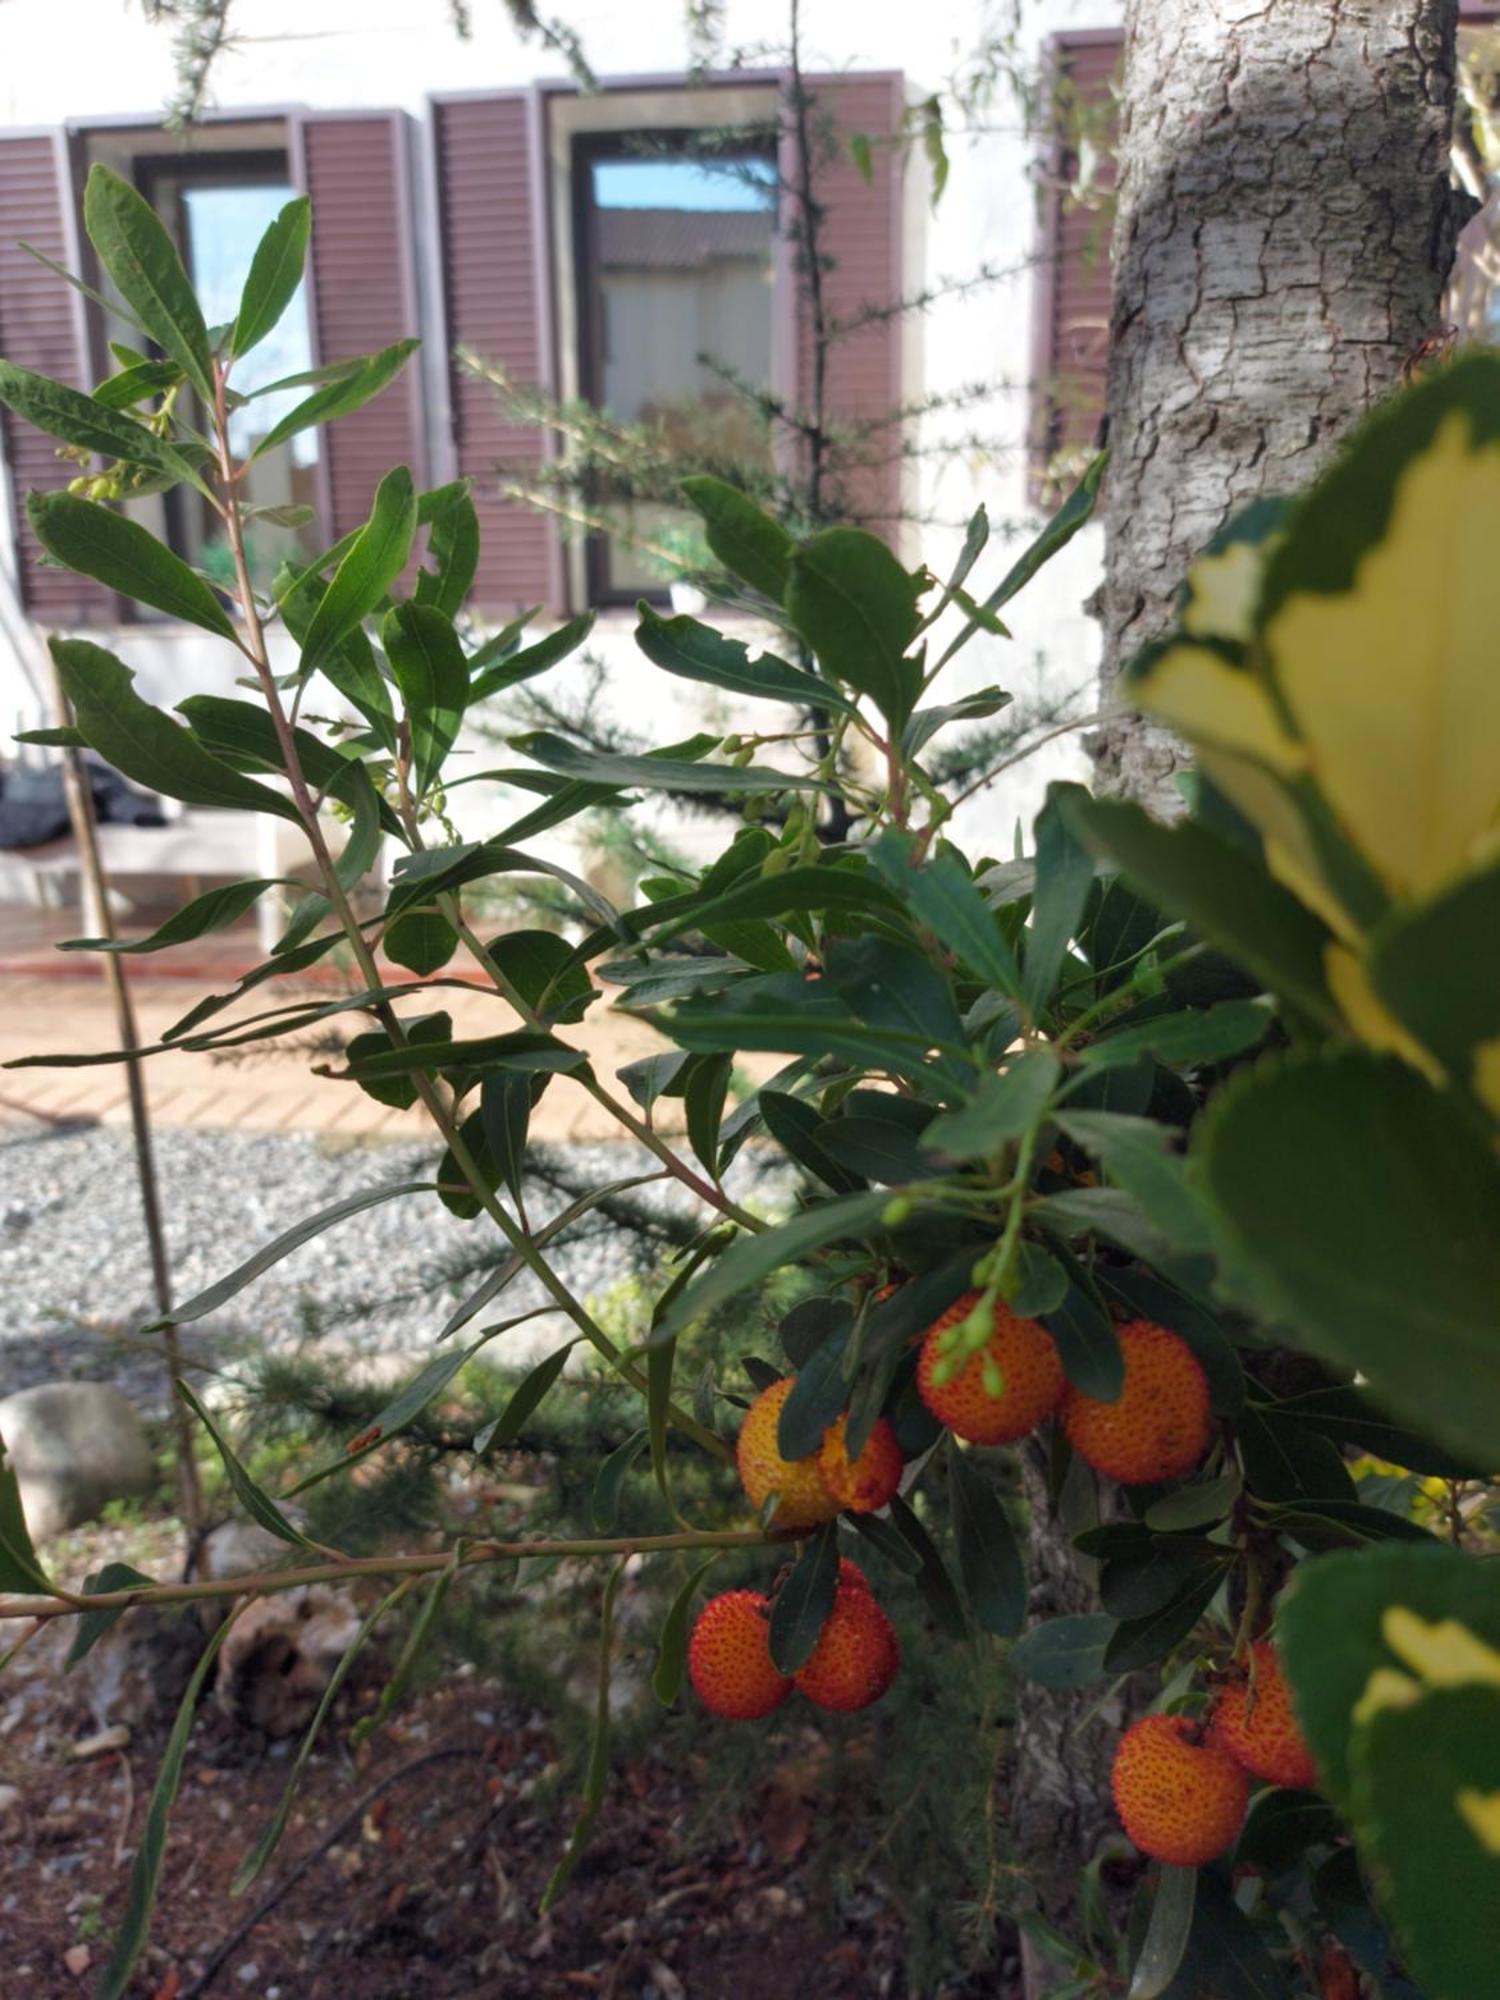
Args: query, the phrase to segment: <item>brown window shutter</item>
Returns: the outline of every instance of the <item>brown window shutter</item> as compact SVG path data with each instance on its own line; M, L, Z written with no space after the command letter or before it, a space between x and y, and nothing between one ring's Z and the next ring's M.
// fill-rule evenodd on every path
M890 308L902 295L901 151L898 147L876 143L871 152L872 180L864 179L849 152L850 135L863 134L877 142L899 131L904 108L904 85L900 74L883 73L807 81L815 120L831 121L838 152L817 167L813 195L823 210L822 249L831 266L822 273L825 311L835 323L853 321L868 308ZM888 417L902 402L902 320L899 316L871 319L834 343L827 368L826 409L834 425ZM892 425L876 432L854 452L864 459L833 494L855 518L893 542L898 538L902 510L901 435ZM812 329L805 284L787 272L797 286L797 397L805 413L814 397ZM796 172L796 142L789 136L783 147L784 168Z
M24 240L67 269L78 265L66 216L71 194L60 134L0 135L0 355L18 365L82 389L89 387L83 355L83 321L81 296L18 245ZM25 516L26 493L59 489L78 473L78 466L58 458L56 441L0 409L0 427L15 525L18 580L26 608L37 620L58 626L106 621L115 614L114 596L100 585L61 569L36 566L41 552Z
M319 364L375 352L419 332L414 276L407 116L402 112L300 113L293 120L292 153L296 182L313 203L310 304L314 355ZM407 464L420 486L428 477L420 357L414 355L392 385L361 409L325 428L319 437L328 540L336 540L365 522L378 481L396 465Z
M1049 165L1040 268L1038 274L1033 415L1033 473L1040 487L1049 463L1060 454L1086 451L1096 441L1105 408L1112 286L1110 258L1111 207L1075 201L1066 192L1078 175L1076 120L1059 116L1058 134ZM1115 30L1059 36L1053 44L1056 75L1067 80L1085 114L1100 113L1109 144L1091 181L1105 195L1114 187L1114 84L1124 40Z
M528 91L434 100L432 108L436 178L443 258L443 299L450 402L457 473L472 478L481 528L481 558L473 594L476 607L499 618L533 605L565 608L559 533L546 517L498 494L497 466L519 472L540 464L547 447L542 430L505 421L494 390L459 365L453 355L461 347L504 367L517 386L547 388L551 385L549 262L541 145L541 99Z

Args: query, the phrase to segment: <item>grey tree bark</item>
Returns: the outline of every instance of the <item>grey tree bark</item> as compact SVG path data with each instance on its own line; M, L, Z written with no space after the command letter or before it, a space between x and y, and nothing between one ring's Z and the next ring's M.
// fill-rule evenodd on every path
M1237 507L1261 494L1297 489L1323 466L1352 422L1398 383L1404 366L1437 323L1459 217L1447 170L1453 113L1457 0L1127 0L1108 410L1111 459L1103 496L1107 567L1098 605L1104 630L1103 691L1107 705L1120 666L1168 625L1178 584L1192 557ZM1115 1832L1107 1779L1120 1717L1088 1716L1098 1689L1068 1695L1023 1685L1003 1797L1012 1853L1046 1922L1077 1937L1079 1871ZM1095 736L1096 782L1169 816L1181 806L1171 781L1183 754L1169 735L1122 715ZM1095 1608L1072 1562L1065 1528L1049 1518L1041 1469L1028 1463L1024 1479L1032 1516L1029 1561L1035 1616ZM1030 1938L1022 1945L1026 2000L1044 2000L1069 1974Z
M1175 591L1190 559L1235 508L1258 495L1298 489L1325 464L1350 424L1398 383L1404 365L1438 323L1459 211L1449 180L1458 0L1127 0L1108 409L1111 461L1102 497L1107 569L1100 601L1106 698L1122 664L1167 624ZM1120 717L1096 738L1097 783L1171 813L1179 750L1163 732Z

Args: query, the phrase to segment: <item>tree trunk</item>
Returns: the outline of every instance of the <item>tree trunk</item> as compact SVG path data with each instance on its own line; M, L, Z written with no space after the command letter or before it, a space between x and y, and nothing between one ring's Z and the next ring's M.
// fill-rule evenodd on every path
M1166 624L1187 563L1232 511L1260 494L1296 490L1320 470L1354 420L1395 386L1421 340L1436 328L1456 232L1457 202L1448 182L1458 0L1127 0L1108 408L1111 461L1102 498L1106 538L1102 686L1107 699L1119 668ZM1180 751L1164 732L1124 717L1105 726L1095 745L1099 784L1170 814Z

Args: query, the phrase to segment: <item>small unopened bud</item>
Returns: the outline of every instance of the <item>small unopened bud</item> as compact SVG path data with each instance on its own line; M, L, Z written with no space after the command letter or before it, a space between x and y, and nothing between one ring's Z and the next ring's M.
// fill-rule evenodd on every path
M882 1211L881 1220L883 1226L889 1228L897 1228L909 1220L913 1212L914 1205L910 1195L896 1195L889 1200Z

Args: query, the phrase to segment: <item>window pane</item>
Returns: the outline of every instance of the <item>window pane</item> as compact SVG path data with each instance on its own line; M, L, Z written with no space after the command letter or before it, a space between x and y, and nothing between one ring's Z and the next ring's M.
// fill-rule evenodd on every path
M675 458L727 466L765 464L770 450L765 419L734 383L764 389L770 382L772 347L772 270L775 217L774 171L769 160L749 155L696 158L603 158L592 162L593 324L594 395L610 416L657 430ZM617 538L606 550L606 589L611 595L662 587L663 565ZM672 547L691 518L675 509L636 504L630 514L632 536Z
M178 182L181 223L188 265L210 326L233 319L256 246L267 227L295 191L285 182L264 180L242 184L226 179L184 179ZM307 431L255 462L239 486L243 504L256 507L316 506L317 435ZM232 386L242 395L313 366L305 292L300 286L277 327L233 369ZM247 527L247 545L254 582L267 588L281 562L314 552L319 543L316 524L301 531L254 518ZM233 581L233 565L216 518L185 495L184 552L227 588ZM231 412L230 443L237 458L242 459L307 389L282 390Z

